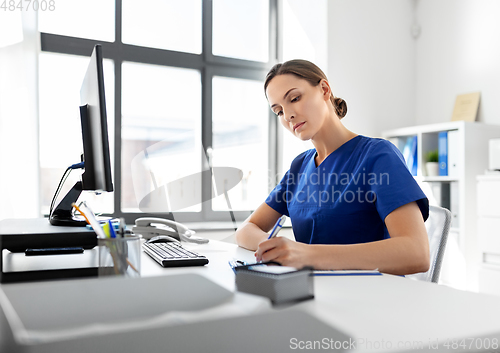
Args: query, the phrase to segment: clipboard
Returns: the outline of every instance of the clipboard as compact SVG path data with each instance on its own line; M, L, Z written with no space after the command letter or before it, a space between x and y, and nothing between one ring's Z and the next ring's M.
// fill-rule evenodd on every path
M374 276L383 275L377 270L314 270L312 274L314 276Z

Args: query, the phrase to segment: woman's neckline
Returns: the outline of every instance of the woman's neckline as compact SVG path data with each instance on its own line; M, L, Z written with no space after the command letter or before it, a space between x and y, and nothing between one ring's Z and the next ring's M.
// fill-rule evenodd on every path
M322 164L331 156L337 153L343 149L351 142L358 139L358 137L362 137L363 136L358 134L345 142L336 149L329 154L319 163L317 163L318 152L315 150L313 161L315 165L316 168L320 167L321 165Z

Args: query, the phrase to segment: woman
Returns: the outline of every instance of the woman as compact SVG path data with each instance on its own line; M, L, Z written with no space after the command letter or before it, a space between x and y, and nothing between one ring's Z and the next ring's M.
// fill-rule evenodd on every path
M269 196L239 228L236 233L237 244L245 248L256 251L255 256L258 261L275 261L281 264L296 267L311 266L317 269L378 269L382 272L401 275L427 271L429 267L429 246L424 222L428 215L428 201L408 170L400 152L390 142L358 135L344 127L341 121L347 111L346 103L342 99L334 97L326 76L316 65L304 60L292 60L273 67L267 75L264 88L270 106L284 127L301 140L311 140L315 148L301 154L293 161L290 169ZM268 232L283 213L291 218L295 238L295 242L283 237L267 240Z

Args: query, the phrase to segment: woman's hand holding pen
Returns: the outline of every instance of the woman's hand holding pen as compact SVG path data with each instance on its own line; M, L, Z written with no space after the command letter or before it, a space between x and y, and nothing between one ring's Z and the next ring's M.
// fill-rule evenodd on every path
M301 268L305 266L312 266L311 256L310 258L311 247L306 244L296 242L284 237L276 237L268 240L265 240L259 244L257 251L255 253L256 260L265 262L270 261L275 261L284 266L292 266L297 268Z

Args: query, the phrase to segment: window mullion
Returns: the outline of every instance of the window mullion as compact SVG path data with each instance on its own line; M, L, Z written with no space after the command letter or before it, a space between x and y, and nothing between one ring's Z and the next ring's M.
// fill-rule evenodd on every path
M122 145L121 134L122 128L121 130L122 103L121 105L122 99L121 91L122 83L122 60L117 59L114 61L115 79L115 114L114 118L115 124L114 139L115 143L114 168L114 213L117 217L122 215L121 205L122 189L122 168L121 151Z
M115 114L114 118L115 124L114 139L115 143L114 168L114 216L121 217L123 213L121 208L122 186L122 170L121 149L122 145L121 136L121 124L122 78L122 65L123 59L119 57L114 59L115 81L115 88L114 107ZM122 0L115 0L115 46L122 46ZM121 55L121 49L117 52Z
M212 0L203 0L202 11L202 54L204 62L207 63L212 56L212 45L213 23L213 5Z
M213 75L212 70L208 67L207 63L212 55L212 47L213 5L212 0L203 0L202 9L202 50L203 66L201 75L202 79L202 125L202 144L203 154L201 159L202 163L202 171L209 169L208 160L207 149L212 147L212 79ZM212 180L207 173L202 173L202 200L210 200L212 196ZM211 202L202 202L202 220L210 220L212 211Z
M279 163L281 159L282 152L280 147L281 143L277 120L273 113L269 112L269 139L268 143L269 147L269 170L268 177L269 183L268 187L270 191L278 181L277 177L279 169ZM279 0L270 0L269 25L269 55L270 53L269 61L272 66L277 62L279 55L279 35L280 33L278 23L279 25Z
M212 147L213 138L212 133L212 101L213 97L212 92L212 84L213 72L208 66L202 72L202 125L202 159L202 171L209 169L207 150ZM202 173L202 200L210 200L212 196L212 179L210 173ZM211 206L211 202L202 202L202 209L203 219L206 220L210 219L210 214L212 211Z
M122 44L122 0L115 0L115 43Z

